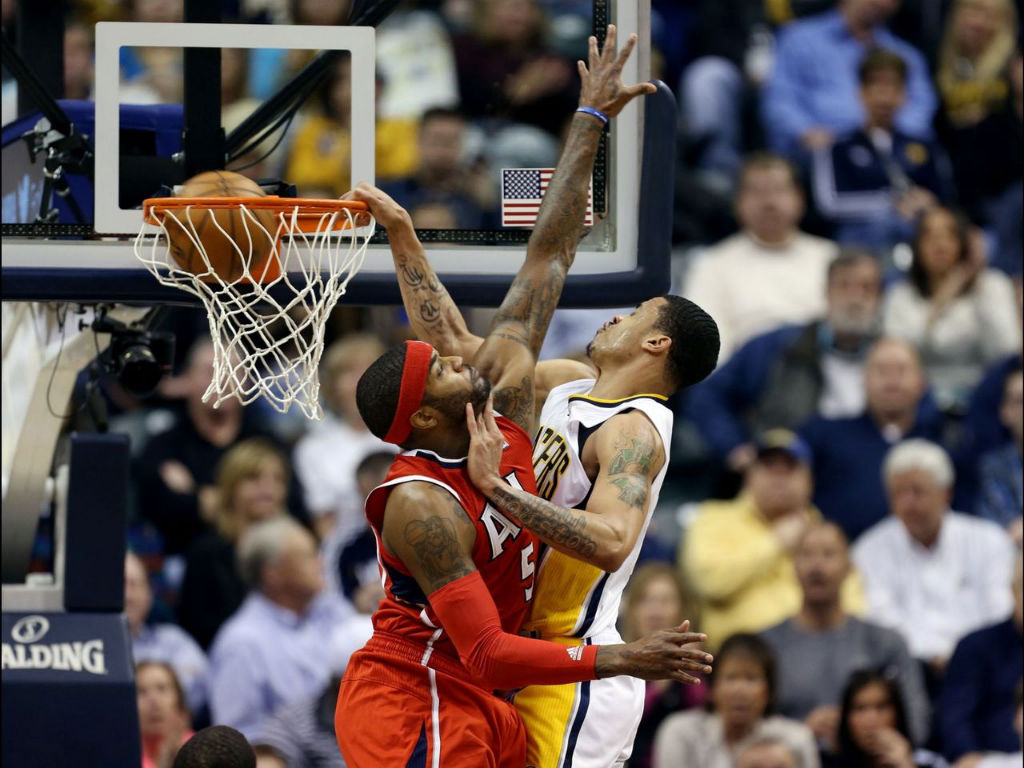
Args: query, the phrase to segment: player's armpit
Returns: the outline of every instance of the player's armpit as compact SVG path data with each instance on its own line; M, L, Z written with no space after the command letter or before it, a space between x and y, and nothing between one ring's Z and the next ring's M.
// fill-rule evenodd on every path
M389 497L383 520L382 539L385 548L402 561L425 594L429 595L446 584L476 571L471 555L476 530L464 510L452 494L440 487L427 482L407 482L396 487Z

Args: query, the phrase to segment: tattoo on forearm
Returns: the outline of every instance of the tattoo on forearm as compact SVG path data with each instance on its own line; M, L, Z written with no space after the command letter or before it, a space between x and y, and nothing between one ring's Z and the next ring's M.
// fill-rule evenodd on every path
M459 549L455 526L451 520L439 516L435 516L420 520L411 521L405 528L405 539L415 553L420 566L433 591L473 571L467 565L465 556Z
M597 552L597 544L586 531L586 519L578 512L560 507L545 500L522 491L516 491L503 485L495 490L492 499L499 508L515 517L528 528L547 542L569 549L584 558L592 557Z
M517 386L504 387L494 391L494 408L499 412L528 431L532 431L534 403L532 379L525 375Z

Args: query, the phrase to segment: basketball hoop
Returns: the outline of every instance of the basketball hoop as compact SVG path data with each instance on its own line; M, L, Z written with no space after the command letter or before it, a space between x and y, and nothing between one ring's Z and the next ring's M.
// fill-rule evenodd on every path
M214 408L231 396L248 405L261 395L279 412L286 413L294 401L308 418L323 418L319 397L318 367L323 350L325 322L353 276L360 270L375 223L364 203L350 201L270 197L151 198L143 202L143 225L134 243L134 253L161 284L181 289L198 298L206 308L214 351L214 376L202 400L214 399Z

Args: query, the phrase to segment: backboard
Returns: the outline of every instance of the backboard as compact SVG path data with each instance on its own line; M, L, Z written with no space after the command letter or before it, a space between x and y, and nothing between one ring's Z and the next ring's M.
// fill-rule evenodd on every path
M96 25L96 85L94 122L89 123L89 104L81 106L78 119L95 147L95 186L70 178L73 194L85 186L87 227L68 226L66 238L42 238L12 231L9 225L33 220L42 179L42 157L30 164L19 137L28 127L4 128L4 231L2 263L4 300L156 303L190 303L188 294L158 285L133 256L132 241L141 224L141 212L135 207L138 191L126 189L141 174L153 189L182 181L180 127L188 122L190 105L133 106L124 103L134 95L123 74L126 51L212 49L310 58L322 51L340 51L348 65L350 92L348 163L352 179L382 183L375 165L382 133L378 119L377 34L373 28L210 24L105 23ZM593 197L597 221L581 245L560 304L567 307L624 306L668 289L675 110L671 92L662 85L657 94L629 106L615 121L595 170ZM496 306L522 261L529 228L504 227L494 214L470 226L439 226L419 230L433 264L457 301L464 306ZM592 17L594 29L602 34L608 20L616 22L621 40L636 31L641 41L622 74L626 83L649 79L649 23L647 3L596 0ZM362 304L399 304L400 298L386 241L376 235L360 273L352 281L343 302ZM534 167L502 158L486 167L499 200L502 171ZM495 137L485 131L467 136L466 142L485 152ZM293 144L302 116L266 141L282 135L284 149ZM131 144L148 123L158 137L141 150ZM281 178L289 182L287 163L281 163ZM134 163L136 177L129 181L126 168ZM178 173L164 171L178 161ZM299 185L299 196L312 196ZM63 210L60 221L72 222Z

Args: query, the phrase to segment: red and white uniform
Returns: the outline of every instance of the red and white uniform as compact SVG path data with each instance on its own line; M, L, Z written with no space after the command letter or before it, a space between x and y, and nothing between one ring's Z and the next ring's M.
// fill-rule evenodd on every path
M537 538L498 510L471 484L464 459L448 459L426 450L410 450L397 456L386 478L367 498L365 513L378 542L378 556L385 595L373 617L374 635L364 648L352 656L342 684L336 716L336 731L348 766L444 766L505 765L521 768L525 763L525 732L515 708L466 668L425 595L402 562L386 551L381 542L384 514L390 491L404 482L428 482L445 490L458 501L477 530L471 557L497 607L502 631L516 635L528 615L533 593ZM495 420L506 441L499 470L506 481L536 495L530 437L521 427L498 414Z

